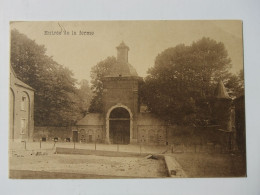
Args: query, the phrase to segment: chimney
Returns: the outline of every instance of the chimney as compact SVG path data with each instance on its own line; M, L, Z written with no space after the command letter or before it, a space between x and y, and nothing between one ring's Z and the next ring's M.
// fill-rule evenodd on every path
M128 55L129 47L125 45L125 44L122 40L122 42L117 48L116 46L117 50L117 61L123 63L128 63Z

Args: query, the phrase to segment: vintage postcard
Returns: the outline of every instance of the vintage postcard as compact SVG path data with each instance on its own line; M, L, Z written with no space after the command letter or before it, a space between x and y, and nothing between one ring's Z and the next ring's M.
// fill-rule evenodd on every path
M246 177L245 108L242 21L237 20L203 21L167 21L18 21L10 21L10 68L9 113L9 177L17 179L51 179L126 178L185 178L218 177Z

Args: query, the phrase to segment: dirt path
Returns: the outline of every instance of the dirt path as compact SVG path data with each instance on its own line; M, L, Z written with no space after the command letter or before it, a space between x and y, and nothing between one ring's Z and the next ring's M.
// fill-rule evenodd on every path
M164 161L162 160L147 159L142 157L110 157L90 155L71 155L55 154L41 155L37 156L28 154L29 155L16 156L14 155L10 156L10 170L25 170L37 172L40 171L44 172L61 173L74 173L83 174L90 175L93 179L93 175L100 175L100 177L107 176L109 179L109 176L122 177L131 177L135 178L146 177L166 177L166 173ZM54 177L60 178L64 178L64 175L58 174Z

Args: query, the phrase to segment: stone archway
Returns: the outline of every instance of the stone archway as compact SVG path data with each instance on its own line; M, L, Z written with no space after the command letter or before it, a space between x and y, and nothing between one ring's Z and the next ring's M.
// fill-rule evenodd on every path
M115 143L123 144L127 144L131 143L133 134L133 116L131 111L128 107L121 104L117 104L117 105L111 107L108 111L106 115L106 142L108 143L112 143L117 144Z

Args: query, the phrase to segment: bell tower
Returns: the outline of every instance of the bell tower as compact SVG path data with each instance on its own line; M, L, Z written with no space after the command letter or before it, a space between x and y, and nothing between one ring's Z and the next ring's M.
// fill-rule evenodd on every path
M136 143L137 139L137 115L139 111L138 91L140 78L137 74L135 69L128 62L128 55L129 47L123 42L118 46L116 47L117 51L117 59L116 63L111 66L111 72L107 76L103 78L103 85L104 91L103 97L104 113L106 121L105 123L106 131L106 143L120 143L122 142L126 144L131 143ZM116 118L112 117L113 113L119 112L123 111L128 114L128 117L120 118L122 115L118 113ZM129 129L123 129L127 127Z

